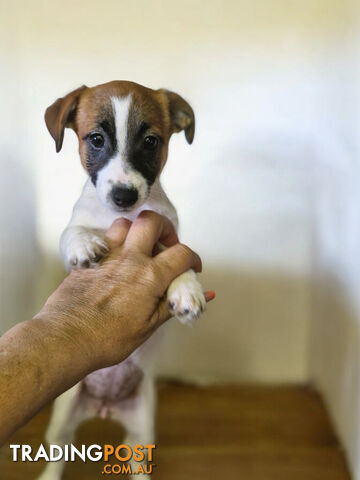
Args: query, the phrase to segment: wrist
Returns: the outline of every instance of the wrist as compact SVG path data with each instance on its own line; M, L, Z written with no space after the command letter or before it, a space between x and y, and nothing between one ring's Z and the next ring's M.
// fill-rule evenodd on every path
M80 320L80 318L72 312L64 310L60 311L47 303L40 312L35 316L31 322L31 329L36 329L43 348L47 352L44 354L51 354L57 356L64 367L68 368L73 374L82 378L97 368L98 362L97 356L94 353L93 343L90 334L90 330L85 319Z

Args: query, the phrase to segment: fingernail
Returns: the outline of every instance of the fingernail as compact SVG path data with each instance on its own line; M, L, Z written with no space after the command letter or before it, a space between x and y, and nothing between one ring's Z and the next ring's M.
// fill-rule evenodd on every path
M206 301L210 301L214 299L216 296L215 292L213 291L209 291L205 292Z
M122 224L133 223L130 220L124 217L120 217L118 218L112 223L117 224Z

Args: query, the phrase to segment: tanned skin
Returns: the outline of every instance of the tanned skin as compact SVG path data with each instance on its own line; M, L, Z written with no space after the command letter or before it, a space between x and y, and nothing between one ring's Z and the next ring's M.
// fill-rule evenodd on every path
M171 222L153 212L143 211L132 224L126 219L116 220L107 232L107 242L112 252L97 268L71 272L58 288L50 297L43 308L33 319L16 325L0 338L0 444L4 443L9 435L31 418L47 403L74 385L91 372L121 362L149 337L164 322L170 317L164 295L172 280L190 268L201 272L201 258L186 246L178 243L178 239ZM157 242L163 243L167 249L153 256ZM213 292L206 292L207 302L214 298Z

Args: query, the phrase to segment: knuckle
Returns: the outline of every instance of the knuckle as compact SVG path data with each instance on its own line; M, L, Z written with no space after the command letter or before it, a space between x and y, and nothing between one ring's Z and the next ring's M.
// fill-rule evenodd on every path
M148 282L153 283L154 283L159 280L159 278L161 274L160 270L156 264L152 263L151 263L146 270L146 272L145 277Z

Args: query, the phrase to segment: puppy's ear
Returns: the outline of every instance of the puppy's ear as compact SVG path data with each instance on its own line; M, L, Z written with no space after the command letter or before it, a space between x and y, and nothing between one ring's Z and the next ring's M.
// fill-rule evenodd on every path
M186 139L189 144L191 144L193 140L195 131L195 118L193 110L189 104L179 95L173 92L169 91L165 89L161 89L160 92L164 93L168 99L170 118L171 119L172 133L177 132L184 130Z
M45 119L46 125L51 135L55 141L57 153L61 150L64 136L64 129L67 127L74 128L73 122L75 117L76 110L80 96L87 87L85 85L65 95L65 97L57 99L52 105L48 107L45 113Z

